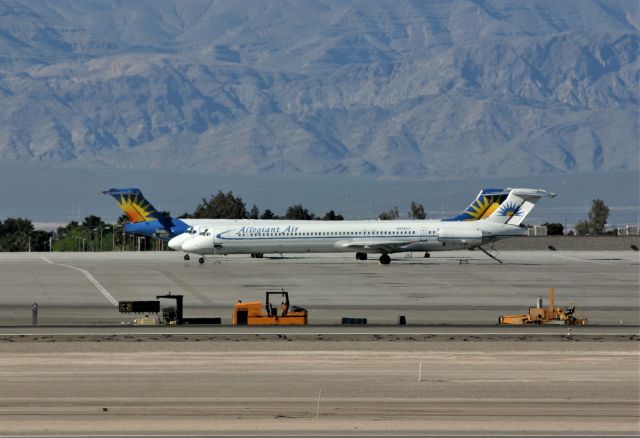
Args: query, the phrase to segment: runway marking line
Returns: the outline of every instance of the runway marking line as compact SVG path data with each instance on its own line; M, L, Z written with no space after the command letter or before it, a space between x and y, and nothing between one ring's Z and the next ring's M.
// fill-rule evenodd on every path
M216 434L197 433L163 434L83 434L23 435L25 434L13 435L0 435L0 438L76 438L80 437L91 438L123 438L127 437L138 438L160 437L165 438L177 438L182 437L187 438L232 437L236 436L247 437L317 437L328 438L345 435L330 433L326 434L320 433L299 433L291 434L286 432L274 433L254 433L250 434L233 432L228 433ZM396 435L392 432L388 434L371 432L372 433L355 433L347 432L347 436L360 437L376 437L395 436L411 438L414 437L440 437L445 436L451 438L461 438L471 436L468 434L444 434L441 432L420 432L419 434L407 433L400 433ZM526 436L526 434L488 433L472 433L476 437L503 437ZM618 434L610 434L600 432L592 434L582 433L574 436L599 437L619 437L624 435ZM560 435L556 434L535 434L536 437L557 437Z
M102 336L130 336L134 335L145 336L173 335L178 336L186 335L191 336L274 336L280 335L291 336L329 336L333 335L340 336L358 336L369 335L373 336L377 335L384 336L417 336L422 335L461 336L485 336L490 335L509 336L570 336L559 332L553 333L527 332L510 333L498 332L390 332L386 333L380 332L193 332L179 331L173 332L167 331L153 332L142 330L141 331L113 332L106 331L102 332L32 332L0 333L0 336L81 336L89 335ZM613 332L609 333L603 332L593 332L575 333L569 335L573 337L578 336L636 336L639 332Z
M54 262L47 258L43 256L39 257L46 262L55 265L72 269L82 272L86 277L101 293L109 302L115 306L118 306L119 302L95 279L91 273L86 270L70 265Z
M584 258L584 259L569 256L555 253L550 254L555 257L569 260L581 262L585 262L602 265L609 266L607 265L612 265L611 263L607 263L595 260L588 259Z

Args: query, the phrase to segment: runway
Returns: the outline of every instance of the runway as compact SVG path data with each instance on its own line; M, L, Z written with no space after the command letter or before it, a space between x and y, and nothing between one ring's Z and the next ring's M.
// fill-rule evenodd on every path
M398 257L388 267L371 260L363 263L341 254L278 259L222 258L220 263L183 262L177 253L110 254L0 254L0 436L396 436L631 435L640 433L638 299L638 254L633 252L503 252L503 266L475 252L438 254L429 259ZM265 289L289 289L293 303L309 309L311 325L304 327L237 327L228 325L235 300L263 300ZM222 316L224 326L136 327L128 324L134 316L119 314L113 301L150 299L170 291L185 294L185 316ZM494 324L500 314L526 312L539 295L546 299L548 287L555 287L557 306L575 302L591 323L583 327L552 326L504 327ZM336 326L342 316L368 317L367 326ZM30 326L32 303L39 303L38 326ZM408 326L396 325L400 314L407 316Z

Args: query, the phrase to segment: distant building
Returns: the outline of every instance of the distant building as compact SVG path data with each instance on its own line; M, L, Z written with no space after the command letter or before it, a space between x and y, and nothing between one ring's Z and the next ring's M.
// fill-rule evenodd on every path
M528 229L528 236L533 237L547 236L547 227L545 226L534 226L529 228Z
M617 232L618 236L635 236L640 235L640 227L636 225L628 225L624 227L619 227L617 228Z

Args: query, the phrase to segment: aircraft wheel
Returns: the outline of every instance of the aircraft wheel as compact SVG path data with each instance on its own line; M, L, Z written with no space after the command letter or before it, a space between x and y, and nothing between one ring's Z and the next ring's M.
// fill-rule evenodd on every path
M390 264L391 259L390 258L388 254L382 254L379 259L380 263L384 265Z
M265 254L261 253L255 253L255 257L258 258L263 258L263 255Z
M424 258L428 258L430 257L430 253L426 252L425 251Z
M189 254L185 254L184 256L184 260L186 261L190 260L190 258Z
M367 255L366 253L358 252L356 254L356 259L359 260L367 260Z
M205 260L204 257L200 257L198 260L198 261L200 264L204 264Z

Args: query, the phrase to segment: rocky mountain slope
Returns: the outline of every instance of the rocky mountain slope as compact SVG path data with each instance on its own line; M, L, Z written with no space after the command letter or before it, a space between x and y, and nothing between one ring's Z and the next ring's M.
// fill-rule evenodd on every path
M638 170L639 7L637 1L401 1L351 1L301 0L291 1L141 0L122 2L95 0L22 1L0 0L0 160L49 161L126 168L209 170L218 173L287 173L469 178L521 176L573 172Z

